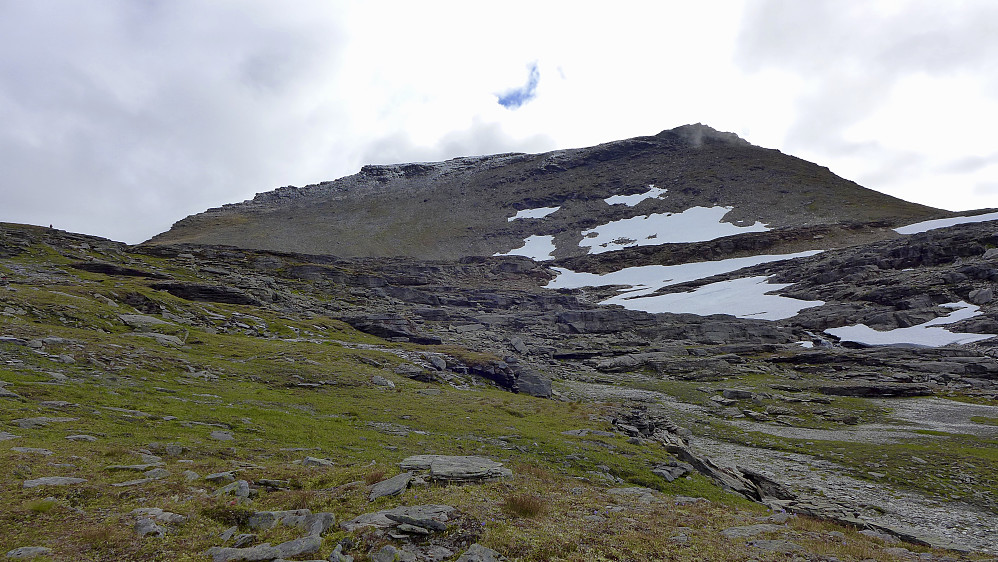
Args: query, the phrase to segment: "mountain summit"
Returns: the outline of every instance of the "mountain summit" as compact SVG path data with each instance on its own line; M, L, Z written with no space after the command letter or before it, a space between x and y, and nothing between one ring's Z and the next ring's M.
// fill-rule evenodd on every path
M154 245L181 243L222 244L248 248L344 256L405 256L426 259L457 259L465 256L516 253L540 259L577 257L637 246L704 241L726 236L780 229L798 231L811 240L817 225L848 225L854 234L865 224L882 232L884 228L947 215L945 211L911 203L867 189L808 161L750 144L736 135L695 123L652 135L611 142L591 147L536 154L513 153L458 158L440 162L364 166L356 175L302 187L288 186L257 195L254 199L213 209L183 219L146 243ZM700 233L689 233L694 224Z

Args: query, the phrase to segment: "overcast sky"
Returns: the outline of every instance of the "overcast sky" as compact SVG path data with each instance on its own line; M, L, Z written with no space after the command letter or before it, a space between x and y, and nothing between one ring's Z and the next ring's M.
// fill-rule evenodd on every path
M952 211L998 206L998 1L809 0L557 2L375 2L224 0L0 0L0 221L44 224L137 244L185 216L285 185L304 185L356 173L363 164L439 160L459 156L515 151L534 152L591 145L700 122L826 166L866 187Z

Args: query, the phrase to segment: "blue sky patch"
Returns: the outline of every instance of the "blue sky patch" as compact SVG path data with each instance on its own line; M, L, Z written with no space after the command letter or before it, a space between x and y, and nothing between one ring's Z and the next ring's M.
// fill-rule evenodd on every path
M536 90L540 77L537 62L529 64L529 74L526 83L521 87L509 90L502 94L498 94L498 103L504 107L511 110L516 109L531 100L536 96Z

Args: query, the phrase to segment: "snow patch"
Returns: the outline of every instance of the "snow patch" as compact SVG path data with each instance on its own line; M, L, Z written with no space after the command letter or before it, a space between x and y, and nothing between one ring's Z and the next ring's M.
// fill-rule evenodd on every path
M951 332L941 326L958 322L979 315L979 307L960 301L959 302L943 304L942 307L953 309L953 312L946 316L934 319L919 325L886 331L876 331L863 324L828 329L824 331L843 340L871 346L904 345L935 347L956 344L964 344L991 338L997 334L976 334Z
M966 217L954 217L950 218L925 221L905 226L894 229L897 233L905 235L915 234L941 228L949 227L961 224L982 222L994 220L998 220L998 212Z
M733 207L693 207L680 213L658 213L618 220L582 232L583 240L579 243L580 247L590 247L590 253L602 253L627 247L675 243L701 242L731 235L749 232L760 232L770 230L767 226L760 222L744 227L740 227L733 224L719 222Z
M560 205L555 207L548 207L519 210L514 216L507 219L510 222L520 219L543 218L555 212L560 209Z
M659 197L667 192L667 188L656 188L653 184L648 186L650 190L644 193L629 195L615 195L603 200L610 205L623 204L630 207L633 207L647 199Z
M533 235L524 240L524 245L518 248L513 249L506 253L497 253L492 256L510 256L515 255L528 257L537 261L544 261L554 259L552 254L556 249L554 242L554 236L548 235Z
M605 274L580 273L563 268L553 268L559 275L545 286L550 289L616 285L628 286L620 294L605 300L600 304L617 304L632 310L643 310L649 312L687 312L695 301L703 312L692 312L696 314L711 314L720 313L735 314L733 305L729 305L722 312L707 312L709 305L707 301L725 294L730 300L754 300L761 294L782 288L784 285L761 284L758 277L747 278L754 281L737 280L733 283L725 282L711 284L701 288L707 291L678 294L689 298L692 293L698 296L681 304L682 297L671 295L648 296L663 287L705 278L764 263L814 255L821 250L814 250L791 254L750 256L714 261L690 263L666 266L662 265L637 266ZM765 294L765 305L740 308L736 310L753 318L763 318L767 315L785 313L790 310L790 304L804 308L821 305L820 301L803 301ZM793 303L787 303L770 299L782 299ZM677 310L685 306L688 310ZM711 296L710 289L715 291Z
M650 296L637 296L627 293L610 298L603 304L617 304L629 309L651 312L689 313L704 316L719 314L727 314L741 318L771 320L778 320L793 317L803 309L823 305L825 301L807 301L769 294L792 284L767 284L767 275L734 279L705 285L691 292L674 293Z

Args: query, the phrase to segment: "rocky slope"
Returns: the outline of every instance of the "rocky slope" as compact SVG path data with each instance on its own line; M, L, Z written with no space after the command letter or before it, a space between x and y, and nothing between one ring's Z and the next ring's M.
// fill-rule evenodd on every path
M514 256L442 261L332 257L196 245L131 248L105 240L11 224L0 229L3 411L4 517L0 549L47 548L54 559L180 557L226 559L348 555L371 560L393 548L421 560L457 559L475 542L511 559L591 559L624 549L632 559L772 559L903 560L919 551L923 559L977 559L997 549L994 538L998 364L989 341L935 348L843 346L821 329L839 324L912 314L915 319L947 313L937 307L985 288L998 261L989 249L996 223L980 223L761 266L769 276L810 280L783 290L827 303L780 321L645 312L597 305L606 289L546 289L559 274L545 264ZM431 467L414 487L410 456L427 454L482 457L513 468L513 476L468 487L433 484ZM887 305L862 288L864 284L931 287L924 302ZM356 527L366 514L406 508L392 513L447 530L440 535L408 522ZM977 323L993 320L992 302L984 302ZM299 522L260 528L258 521L284 518ZM374 489L398 492L366 505ZM751 268L728 276L764 273ZM799 341L826 343L805 349Z
M909 203L864 188L812 163L751 144L731 133L722 133L703 125L689 125L647 136L590 147L539 154L508 154L454 159L447 162L368 166L352 176L299 188L289 186L258 195L252 200L215 209L180 220L168 231L153 238L149 244L199 243L340 256L406 256L424 259L456 259L471 255L487 256L520 248L529 236L551 236L555 257L581 256L591 252L585 233L610 222L641 217L661 217L694 209L734 233L748 235L764 225L777 231L782 245L805 239L823 248L841 245L842 240L869 240L891 235L885 228L948 215L943 211ZM611 198L649 192L652 185L655 196L633 205ZM552 213L540 218L511 219L530 209L548 209Z

